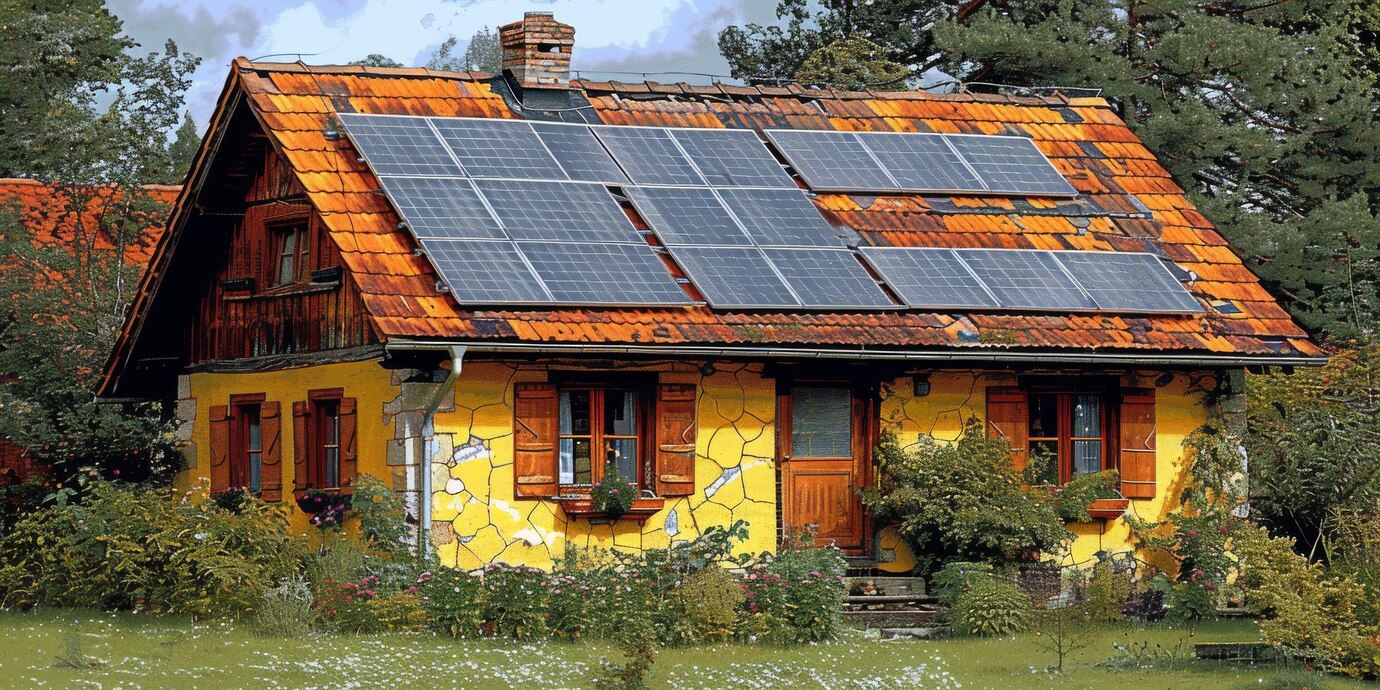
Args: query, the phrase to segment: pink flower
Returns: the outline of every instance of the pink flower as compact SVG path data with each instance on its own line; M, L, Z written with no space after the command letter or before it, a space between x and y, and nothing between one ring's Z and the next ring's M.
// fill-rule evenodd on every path
M347 594L344 598L345 601L349 602L353 600L353 598L351 595Z

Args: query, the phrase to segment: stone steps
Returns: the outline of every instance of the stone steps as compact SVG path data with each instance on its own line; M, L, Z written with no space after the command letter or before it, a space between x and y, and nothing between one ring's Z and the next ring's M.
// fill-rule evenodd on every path
M929 609L901 609L899 610L849 610L844 612L845 621L856 627L867 629L906 629L929 628L933 627L932 623L941 615L938 611Z
M899 594L897 595L850 595L845 602L849 605L869 605L902 604L932 605L938 603L938 598L923 594Z

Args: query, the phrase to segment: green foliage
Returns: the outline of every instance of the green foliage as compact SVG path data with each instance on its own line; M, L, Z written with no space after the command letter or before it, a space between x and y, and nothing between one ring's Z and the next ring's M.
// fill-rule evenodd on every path
M699 642L717 642L726 640L733 636L739 611L745 600L744 590L738 581L723 568L711 567L692 574L674 593L679 600L679 606L686 614L686 622L694 639Z
M1086 599L1086 614L1091 620L1101 622L1118 622L1125 619L1125 610L1133 590L1133 582L1129 573L1119 572L1111 562L1103 560L1094 565L1086 575L1086 581L1082 588Z
M285 638L299 637L310 633L315 616L314 607L315 598L310 583L299 575L280 580L275 586L264 588L254 609L252 622L254 630L260 635Z
M591 492L592 506L595 511L605 513L615 518L625 513L630 509L637 494L637 485L621 477L614 471L609 471L601 480L593 486Z
M1009 581L991 576L974 576L968 579L965 588L955 595L949 613L953 630L965 634L979 636L996 636L1009 635L1027 629L1032 621L1033 606L1030 596L1017 585Z
M0 537L9 531L22 516L38 508L48 491L43 478L36 476L21 482L8 477L0 477Z
M1092 520L1088 510L1092 502L1099 499L1118 498L1119 476L1117 470L1106 470L1102 472L1078 474L1055 491L1056 509L1060 519L1066 522L1088 522Z
M385 557L399 559L410 556L409 531L406 521L406 511L402 496L383 481L367 474L358 474L349 481L352 492L350 508L359 519L360 534L370 549Z
M550 577L548 625L554 635L574 639L585 637L621 640L629 629L641 627L652 629L652 620L657 609L664 601L668 606L679 603L654 595L649 580L638 574L639 568L627 566L627 559L618 559L606 551L568 548Z
M157 181L166 184L177 185L183 182L200 147L201 137L189 111L183 114L182 123L177 129L173 140L168 144L166 153L167 161L166 169Z
M431 55L425 66L431 69L451 71L481 71L496 75L501 72L501 45L497 33L485 26L471 36L462 54L457 54L458 38L451 34Z
M439 634L460 638L477 636L481 630L481 605L482 589L480 580L463 572L445 567L423 573L418 579L416 588L430 628Z
M307 573L314 590L324 591L323 585L358 580L365 575L369 557L356 542L345 538L329 538L324 540L320 547L311 553L307 560Z
M489 564L483 570L482 581L484 596L482 615L485 621L491 625L494 634L519 639L534 638L545 632L545 618L547 607L546 575L543 571L525 566L512 566L501 564Z
M1330 521L1328 547L1330 572L1354 580L1361 588L1357 595L1356 614L1359 621L1366 625L1380 627L1380 516L1373 512L1337 511Z
M967 589L970 583L977 579L994 577L994 570L991 564L959 561L954 561L945 564L943 568L932 574L930 582L932 591L939 600L947 606L952 606L960 594Z
M124 487L101 481L92 481L81 504L68 501L62 493L53 504L22 518L0 542L0 602L9 607L36 604L129 610L137 609L207 616L239 614L253 608L262 589L298 571L307 553L301 540L287 535L283 509L253 499L236 514L162 489Z
M324 583L322 598L316 604L317 623L326 630L345 633L371 633L417 630L428 626L427 615L420 595L412 587L409 591L383 590L381 580L370 575L357 581L335 582Z
M1063 674L1065 662L1072 653L1090 646L1095 642L1098 636L1098 630L1093 624L1094 620L1088 604L1072 603L1038 611L1033 614L1033 626L1034 636L1031 640L1036 647L1055 655L1056 663L1051 670Z
M1005 563L1027 552L1053 552L1061 550L1070 539L1049 492L1024 490L1025 478L1012 464L1007 440L987 437L976 420L969 420L957 442L946 443L921 434L913 445L904 448L893 434L884 434L875 453L878 470L877 484L862 491L862 502L882 522L892 522L912 544L922 572L928 572L951 560Z
M631 629L621 640L621 646L626 658L624 664L615 664L606 659L600 659L599 668L591 679L594 690L645 690L649 688L646 677L655 661L655 636L646 626L638 626Z
M834 41L814 51L803 62L796 78L800 83L854 90L870 89L886 91L907 89L905 80L911 73L906 65L890 60L884 48L862 37L850 37Z
M843 628L842 608L848 594L843 584L846 564L841 553L833 546L816 548L808 546L809 538L797 543L788 541L775 557L764 556L747 570L742 583L747 609L744 614L749 632L776 643L795 644L833 640Z
M393 59L378 53L371 53L360 59L355 60L348 63L349 65L362 66L392 68L400 68L405 67L405 65Z

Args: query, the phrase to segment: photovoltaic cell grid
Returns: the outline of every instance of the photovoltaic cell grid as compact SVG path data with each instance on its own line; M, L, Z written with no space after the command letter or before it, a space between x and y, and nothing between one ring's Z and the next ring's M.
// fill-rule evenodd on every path
M528 123L520 120L433 118L432 123L468 175L475 178L568 179L563 170Z
M1090 295L1099 309L1110 311L1155 312L1199 312L1204 309L1171 273L1162 260L1150 254L1102 252L1055 252L1054 256Z
M761 246L828 247L844 247L851 244L844 239L850 231L830 225L802 191L778 189L717 189L718 193L727 207L747 230L750 236Z
M706 182L712 186L731 187L773 187L797 189L797 185L786 173L784 169L754 132L741 129L668 129L672 136L690 158Z
M427 118L417 117L379 116L339 113L338 117L351 138L374 172L379 175L418 175L461 176L465 173L455 162L446 146L439 140L429 124Z
M1059 310L1090 310L1096 308L1091 299L1050 253L1041 251L989 250L964 250L960 256L998 301L999 306L1009 308Z
M443 178L388 176L379 178L386 192L414 234L420 239L506 239L507 235L486 207L469 179L450 177Z
M670 248L671 255L686 272L711 305L717 308L795 308L803 305L772 268L760 249L755 247L710 247L676 246Z
M708 188L627 187L626 191L638 212L666 245L701 245L752 246L752 242L712 190Z
M424 249L457 300L462 303L527 304L551 303L553 298L527 264L513 243L507 241L423 240Z
M533 129L570 178L574 180L622 185L628 182L627 178L587 125L530 122Z
M844 191L873 191L898 189L898 184L872 156L854 133L823 130L765 130L766 136L782 153L809 186L814 189Z
M488 202L508 235L515 241L533 240L646 244L617 203L601 184L583 183L499 180L477 180L473 183Z
M1018 137L971 135L945 135L946 139L977 173L990 192L1019 194L1061 196L1075 196L1077 192L1030 140Z
M706 184L687 157L665 129L646 127L606 126L591 128L632 181L637 184L702 186Z
M998 303L952 249L864 247L859 250L861 255L878 273L906 304L913 307L952 308L997 307Z
M556 302L579 304L635 304L658 305L687 304L689 300L683 290L672 279L664 263L643 244L592 244L519 242L518 247L531 263Z
M814 308L896 308L895 304L860 264L853 251L841 249L766 248L764 253L802 300L803 306Z
M933 134L873 133L863 138L863 142L902 189L914 189L960 191L982 189L982 183L975 173L951 147L943 135Z

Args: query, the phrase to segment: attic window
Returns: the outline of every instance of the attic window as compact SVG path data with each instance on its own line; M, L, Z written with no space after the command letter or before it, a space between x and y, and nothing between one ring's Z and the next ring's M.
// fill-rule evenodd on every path
M305 219L273 227L273 246L276 253L271 284L277 287L306 282L308 276L310 263L310 246L308 241L307 224Z

